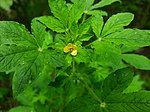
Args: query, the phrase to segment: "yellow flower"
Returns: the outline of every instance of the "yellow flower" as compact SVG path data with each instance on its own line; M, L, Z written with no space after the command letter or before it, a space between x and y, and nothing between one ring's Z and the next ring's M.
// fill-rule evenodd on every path
M64 52L66 53L71 52L72 57L73 56L76 56L77 54L77 46L71 43L68 44L68 45L64 47Z

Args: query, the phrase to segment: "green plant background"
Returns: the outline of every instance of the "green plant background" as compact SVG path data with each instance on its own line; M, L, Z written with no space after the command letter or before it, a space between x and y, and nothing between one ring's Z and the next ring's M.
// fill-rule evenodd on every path
M7 3L3 5L2 5L1 1L3 0L0 0L0 20L11 20L16 21L20 23L23 23L30 31L30 26L31 20L35 17L41 16L44 15L49 15L50 11L48 5L47 0L11 0ZM144 29L150 29L150 1L148 0L135 0L131 2L131 0L122 0L122 3L113 3L111 6L105 7L102 9L108 12L108 17L119 12L130 12L135 14L135 18L134 20L129 27ZM9 110L9 109L18 105L18 103L17 101L13 99L11 87L11 84L12 74L8 74L0 73L0 110ZM141 74L142 73L141 77L140 78L144 80L146 82L141 81L139 85L143 84L143 88L150 90L150 72L148 71L137 71ZM45 97L44 99L43 93L44 94L48 91L42 91L40 92L38 97L35 97L37 95L33 92L32 88L29 88L28 92L30 91L32 93L28 93L31 97L34 96L36 102L36 100L40 100L44 102ZM150 58L150 48L148 47L147 47L135 52L145 55ZM59 96L58 90L54 90L56 89L52 88L52 92L55 92L52 94L55 94ZM60 103L62 102L56 101L56 103ZM95 3L99 1L97 0L95 0ZM137 79L133 79L135 80L139 79L139 77ZM61 91L61 87L59 90L60 91ZM108 19L107 17L104 19ZM42 111L42 106L41 109Z

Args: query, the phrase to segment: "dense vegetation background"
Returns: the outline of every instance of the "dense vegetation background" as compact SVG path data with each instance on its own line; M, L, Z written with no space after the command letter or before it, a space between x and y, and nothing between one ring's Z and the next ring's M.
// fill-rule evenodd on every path
M47 4L47 0L13 0L13 3L10 3L10 5L4 4L6 5L2 5L2 2L5 1L10 1L8 0L0 0L0 20L9 20L16 21L20 23L25 24L28 29L30 30L30 26L31 20L35 17L41 16L44 15L49 15L50 11ZM119 12L130 12L134 14L135 14L135 18L130 27L135 28L146 29L150 29L150 0L122 0L122 3L115 3L110 6L106 7L104 7L104 10L108 12L109 16ZM0 111L3 110L7 110L17 105L19 104L14 100L12 96L11 83L12 74L10 74L0 73ZM144 82L140 81L143 83L143 88L148 89L150 90L150 71L139 71L140 74L141 72L141 79L145 81ZM143 54L149 58L150 58L150 48L148 47L135 52L138 53ZM100 0L95 0L95 2L98 2ZM70 0L66 0L68 1Z

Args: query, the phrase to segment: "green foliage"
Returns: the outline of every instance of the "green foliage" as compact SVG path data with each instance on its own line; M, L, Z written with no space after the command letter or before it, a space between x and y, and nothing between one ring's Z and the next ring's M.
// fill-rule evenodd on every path
M96 4L95 5L93 0L72 0L69 3L64 0L49 0L49 4L52 14L51 16L44 16L33 19L31 23L31 31L29 32L24 25L11 21L0 21L0 72L14 72L12 83L13 94L16 99L20 102L21 106L11 109L10 112L20 112L23 110L39 112L43 111L47 112L123 112L132 111L139 112L150 112L150 91L141 91L141 84L136 77L134 77L133 67L144 70L150 70L150 60L143 56L128 53L129 48L135 50L150 45L150 34L148 30L126 29L124 27L129 25L133 18L133 14L125 12L116 14L110 17L105 24L103 17L106 13L97 9L110 4L119 0L103 0Z
M8 11L10 10L10 6L13 4L13 0L0 0L0 8L1 8Z

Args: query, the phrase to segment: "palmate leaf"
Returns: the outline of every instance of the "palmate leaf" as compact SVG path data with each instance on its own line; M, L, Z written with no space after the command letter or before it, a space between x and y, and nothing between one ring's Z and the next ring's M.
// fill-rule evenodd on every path
M13 78L13 88L14 96L15 96L22 92L26 87L29 84L34 80L37 79L44 68L44 65L48 63L51 67L59 67L63 65L64 65L63 60L63 55L57 55L57 52L53 51L54 50L44 49L47 47L43 47L47 39L51 37L49 33L45 31L46 26L44 26L39 22L33 19L32 24L32 35L27 32L23 26L17 23L13 22L6 22L4 21L0 22L0 31L2 35L0 35L0 39L4 41L8 40L7 39L12 41L12 43L6 43L1 45L0 48L0 71L8 71L12 70L16 73L15 74ZM15 31L10 29L15 28Z
M104 101L106 102L101 103L101 104L89 96L86 96L80 97L74 100L66 107L65 112L83 112L81 111L88 112L149 112L150 110L150 92L146 91L143 91L135 93L121 94L115 94L109 97Z
M119 70L110 76L106 78L100 88L101 88L101 93L98 92L97 95L102 97L101 102L98 101L93 98L92 95L87 94L83 96L79 97L76 98L69 103L65 108L65 112L83 112L81 111L88 112L149 112L150 110L150 92L146 91L141 91L134 93L125 93L127 94L122 93L124 89L126 89L128 85L130 85L131 82L133 77L133 73L130 68L125 68L120 70Z

